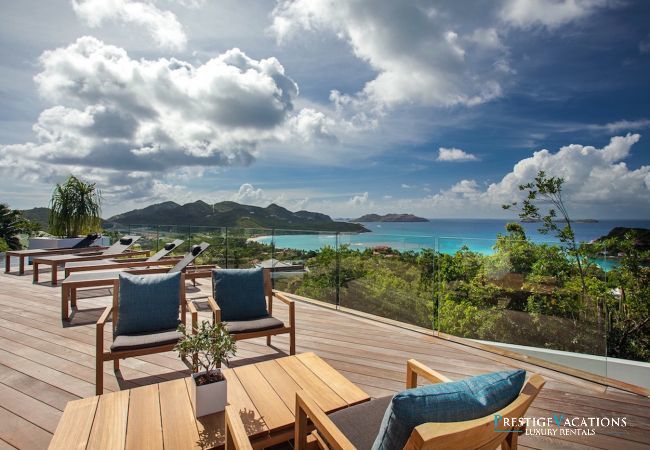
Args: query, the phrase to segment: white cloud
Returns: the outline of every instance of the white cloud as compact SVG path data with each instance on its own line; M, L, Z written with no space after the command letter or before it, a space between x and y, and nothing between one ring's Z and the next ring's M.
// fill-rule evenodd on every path
M120 0L72 0L72 7L78 17L87 25L94 28L101 26L104 22L112 21L144 28L160 47L171 50L183 50L187 43L187 37L182 26L172 12L159 9L152 3L148 1Z
M364 192L363 194L353 196L353 197L349 199L347 203L352 206L359 207L366 206L369 202L369 194L368 192Z
M525 28L537 25L541 25L552 29L585 17L593 13L598 9L607 5L607 0L507 0L504 5L501 11L501 18L505 21L513 25L521 28Z
M504 49L495 27L477 26L467 19L466 9L462 5L440 4L431 7L415 2L397 2L393 0L364 0L353 2L342 0L281 0L274 10L271 30L281 42L297 34L302 30L331 32L346 41L356 56L369 64L378 73L374 79L366 83L362 91L354 95L333 91L332 100L339 106L352 107L369 114L381 112L384 108L413 103L433 106L476 105L503 95L500 79L505 73L494 66L494 62L505 58Z
M648 53L650 53L650 33L646 38L639 42L639 52L643 54Z
M478 159L474 154L468 153L463 150L455 148L448 148L440 147L438 154L437 161L450 162L456 162L477 161Z
M410 189L411 187L410 185L406 184L401 184L401 187L404 189Z
M541 169L549 176L565 178L564 195L573 210L586 214L597 212L608 215L616 211L646 217L650 214L650 166L642 166L637 169L630 169L623 161L629 154L633 145L641 138L637 133L613 137L608 145L600 148L575 144L564 146L554 154L546 149L534 152L533 156L520 161L498 182L490 184L482 191L475 180L463 180L448 190L427 198L432 206L471 210L474 214L497 215L500 205L519 199L521 194L517 186L530 182Z
M605 124L599 125L596 124L588 125L587 128L593 130L600 130L605 131L609 133L615 133L623 131L632 131L650 127L650 119L640 119L636 120L621 120Z
M124 49L106 44L92 37L82 37L70 46L44 52L40 59L43 70L34 78L43 99L55 105L42 112L33 128L37 139L33 142L0 146L0 171L50 182L71 172L99 182L106 192L133 198L141 196L145 199L163 192L166 179L184 168L191 168L194 176L212 167L250 164L260 152L260 147L268 142L301 143L326 139L334 142L333 126L324 115L314 110L294 112L294 100L298 93L298 85L285 74L283 66L274 58L254 60L238 49L232 49L198 66L177 59L139 60L131 59Z
M234 195L233 200L240 203L253 205L266 206L273 202L266 197L264 192L262 188L255 189L250 183L246 183L241 185L237 193Z

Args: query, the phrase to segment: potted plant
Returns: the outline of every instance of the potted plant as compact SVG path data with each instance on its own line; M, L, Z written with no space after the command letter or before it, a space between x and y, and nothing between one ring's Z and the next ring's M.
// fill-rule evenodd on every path
M184 325L180 325L178 331L183 335L174 348L182 359L192 355L192 370L191 397L196 418L224 410L227 402L227 381L219 368L222 363L227 363L228 359L236 354L236 343L223 324L219 323L212 325L207 321L203 321L196 333L189 333Z
M56 185L51 198L48 225L49 233L54 236L30 238L29 243L29 249L46 248L59 248L74 247L84 240L96 235L101 230L101 195L94 183L87 183L71 175L64 183ZM101 243L95 239L95 245L107 245L109 239L102 239Z

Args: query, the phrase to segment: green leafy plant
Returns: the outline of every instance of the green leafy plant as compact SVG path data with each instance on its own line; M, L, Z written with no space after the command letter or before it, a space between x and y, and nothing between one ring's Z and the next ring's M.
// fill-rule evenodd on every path
M196 377L197 386L223 380L223 376L219 368L222 363L227 363L228 359L235 356L237 350L235 340L228 332L223 323L217 323L212 325L207 321L202 321L196 333L196 334L189 332L183 324L178 327L178 330L183 336L173 349L178 352L180 357L184 358L189 355L196 356L192 358L192 369L194 373L206 372L200 376Z
M17 234L24 233L31 234L36 226L35 224L24 218L18 210L13 210L4 204L0 204L0 251L13 250L17 250L21 248L21 244Z
M101 219L101 194L94 183L87 183L71 175L64 184L57 184L54 190L50 204L51 211L49 221L50 232L55 235L70 237L76 237L83 234L99 231Z

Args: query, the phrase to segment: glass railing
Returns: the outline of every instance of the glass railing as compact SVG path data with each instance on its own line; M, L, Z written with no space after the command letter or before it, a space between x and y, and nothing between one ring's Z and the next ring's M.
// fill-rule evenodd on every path
M271 269L274 288L302 297L328 303L337 308L354 311L434 331L442 337L458 337L536 358L603 376L628 370L608 363L612 356L649 363L648 331L635 329L630 315L642 316L648 310L647 285L631 289L630 271L619 271L621 249L608 249L594 244L585 245L579 267L575 257L557 242L533 242L505 232L499 237L488 239L382 234L377 233L351 234L333 232L219 227L133 225L110 230L115 236L128 233L141 235L140 248L156 251L172 239L184 239L185 243L174 254L181 254L204 240L212 246L197 262L229 268L265 267ZM635 276L648 278L648 269L641 267Z

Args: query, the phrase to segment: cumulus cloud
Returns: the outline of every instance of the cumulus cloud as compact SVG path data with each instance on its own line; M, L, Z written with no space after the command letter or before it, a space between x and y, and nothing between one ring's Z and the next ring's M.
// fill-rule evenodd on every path
M255 189L255 187L248 183L246 183L241 185L238 191L235 195L233 199L234 201L245 204L257 205L261 205L265 206L272 202L271 200L266 197L264 192L262 188Z
M404 189L410 189L411 187L410 185L406 184L401 184L401 187Z
M162 178L185 168L194 167L195 174L201 174L204 168L250 164L259 152L260 145L266 142L308 141L312 135L316 139L335 139L327 118L313 110L294 112L294 100L298 93L298 85L285 74L283 67L276 58L254 60L238 49L232 49L198 66L177 59L133 60L123 49L106 44L92 37L82 37L69 46L45 52L40 59L42 70L35 78L40 95L54 105L41 113L34 127L36 141L0 147L1 167L12 174L53 179L71 173L80 174L110 185L112 190L134 196L160 192Z
M187 37L182 26L172 12L161 10L152 3L148 1L120 0L72 0L72 7L77 16L87 25L91 27L99 27L105 22L111 21L129 25L146 30L160 47L171 50L181 50L185 48L187 41ZM188 2L194 4L197 0Z
M601 148L576 144L564 146L555 153L545 149L534 152L533 156L521 160L500 181L492 183L482 189L475 180L465 179L455 184L449 189L418 201L420 206L426 205L433 209L445 208L450 211L472 210L473 214L496 215L501 205L518 199L522 195L517 186L531 181L539 171L543 170L550 176L565 178L564 194L571 207L579 211L588 212L608 210L605 215L618 210L647 217L650 212L650 166L642 166L636 169L630 169L623 160L629 156L632 146L640 140L640 134L628 134L611 138L609 144Z
M438 153L437 161L450 162L457 162L476 161L479 159L476 156L463 150L456 148L450 148L440 147Z
M302 30L331 32L347 42L356 56L365 61L378 73L374 79L366 83L362 91L354 95L333 91L332 99L338 106L355 107L359 110L375 109L379 111L385 108L410 103L439 106L464 105L477 105L502 95L500 79L505 73L494 66L495 60L504 58L504 49L499 35L495 27L477 27L468 20L464 7L439 3L429 6L416 2L396 2L392 0L365 0L353 2L342 0L280 0L274 11L271 29L281 43Z
M369 202L369 193L367 192L363 192L365 193L359 195L355 195L351 198L349 199L347 203L352 206L359 207L367 205Z
M585 17L593 13L598 9L607 5L607 0L507 0L503 6L501 13L501 18L512 25L523 28L539 25L549 28L555 28Z

